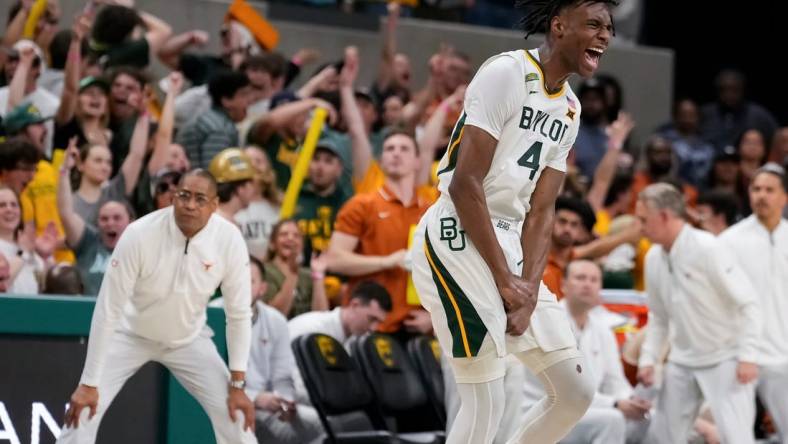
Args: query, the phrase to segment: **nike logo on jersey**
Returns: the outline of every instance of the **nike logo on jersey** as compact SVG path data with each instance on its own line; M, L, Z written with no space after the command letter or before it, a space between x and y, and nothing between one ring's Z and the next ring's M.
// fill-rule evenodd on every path
M379 216L380 219L385 219L389 217L390 213L388 212L379 212L378 216Z
M569 126L560 120L541 110L536 110L527 106L523 106L519 127L523 129L529 130L553 141L557 143L562 140Z

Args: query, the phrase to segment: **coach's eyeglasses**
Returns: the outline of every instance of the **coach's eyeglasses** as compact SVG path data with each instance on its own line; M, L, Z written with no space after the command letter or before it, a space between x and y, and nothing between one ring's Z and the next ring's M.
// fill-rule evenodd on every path
M191 192L184 190L179 190L175 192L175 197L183 204L187 204L193 199L198 207L203 208L209 204L213 198L202 194L197 194L193 195Z

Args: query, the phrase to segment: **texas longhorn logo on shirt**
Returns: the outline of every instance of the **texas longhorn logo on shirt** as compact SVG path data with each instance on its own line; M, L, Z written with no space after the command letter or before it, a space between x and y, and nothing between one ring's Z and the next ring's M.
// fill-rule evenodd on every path
M210 268L214 265L212 262L206 261L202 261L202 264L206 272L210 270Z

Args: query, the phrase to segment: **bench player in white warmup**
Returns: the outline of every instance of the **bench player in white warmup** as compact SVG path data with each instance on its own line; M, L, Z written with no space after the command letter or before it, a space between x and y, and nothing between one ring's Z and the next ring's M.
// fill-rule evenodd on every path
M86 360L79 385L73 394L58 444L94 443L102 417L125 382L147 361L156 361L168 368L176 378L198 401L209 416L218 444L257 443L252 430L255 418L253 405L244 392L244 379L250 348L252 318L249 261L245 243L238 228L215 213L218 203L215 179L204 170L195 170L184 175L175 193L172 206L152 213L129 225L118 242L102 282L92 320ZM206 323L208 301L219 285L223 295L227 320L228 370L211 339Z
M522 22L526 33L546 32L546 41L539 49L510 51L486 60L466 90L463 112L454 129L447 152L438 167L440 198L421 219L413 246L413 279L423 304L431 313L434 329L443 349L450 356L462 405L447 437L447 443L491 444L503 415L505 356L511 352L538 376L548 395L528 411L510 443L554 443L566 435L587 410L595 391L564 312L557 304L556 298L541 281L549 246L555 200L564 179L567 156L577 135L580 115L579 102L566 81L572 73L590 78L614 33L610 8L616 1L558 0L525 0L517 3L527 11Z

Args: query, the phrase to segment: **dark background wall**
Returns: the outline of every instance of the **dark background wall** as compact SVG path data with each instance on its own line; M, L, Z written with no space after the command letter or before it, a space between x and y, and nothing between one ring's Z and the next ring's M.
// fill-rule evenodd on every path
M722 68L735 68L744 72L748 79L749 96L772 111L782 125L788 124L788 107L785 103L788 96L785 91L786 39L788 5L784 1L766 0L750 0L742 2L724 1L707 1L645 0L645 10L641 39L642 44L670 48L675 50L675 91L677 96L689 96L703 103L715 97L713 78Z

